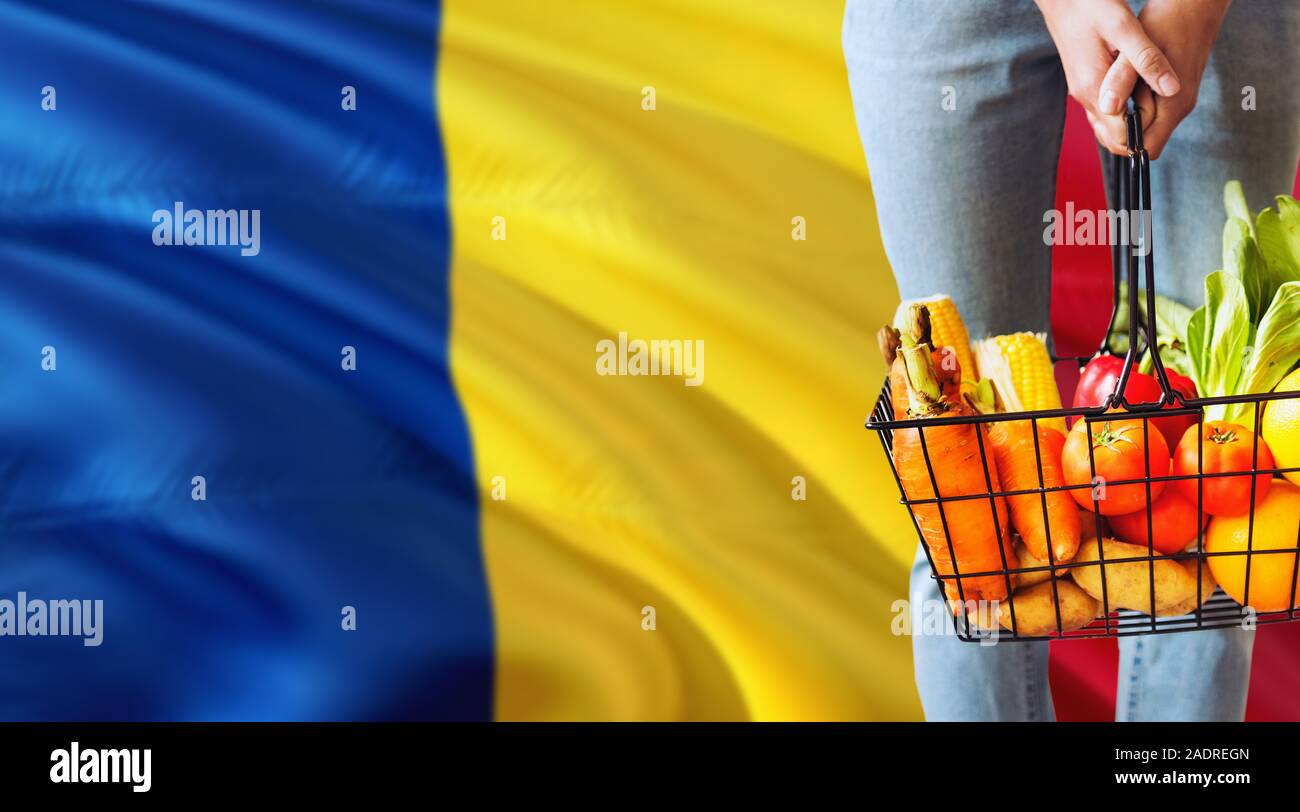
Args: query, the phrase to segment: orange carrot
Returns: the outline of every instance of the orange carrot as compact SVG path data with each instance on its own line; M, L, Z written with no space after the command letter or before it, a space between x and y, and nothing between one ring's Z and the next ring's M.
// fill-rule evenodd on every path
M878 340L882 354L889 369L891 400L895 420L905 419L909 407L905 368L899 351L901 344L900 331L886 324L878 333ZM952 402L960 402L960 387L962 372L955 353L945 348L933 349L931 355L936 376L939 381L943 397ZM924 340L920 343L928 343L928 323L925 324Z
M996 459L984 437L988 481L981 460L981 426L972 424L931 426L896 430L893 435L893 459L905 494L911 500L934 499L936 482L941 502L912 505L911 510L939 575L948 576L958 573L997 572L1017 565L1009 529L1006 504L1002 497L947 500L952 497L981 495L1000 490ZM975 413L954 393L945 393L936 373L934 356L928 344L920 343L900 347L898 353L903 368L901 381L891 372L891 390L900 382L907 395L907 409L897 419L959 416ZM949 600L999 600L1007 597L1007 578L999 574L970 578L960 575L942 581ZM891 399L900 400L892 390Z
M1040 485L1031 420L995 422L990 425L989 434L1003 490L1014 491L1059 487L1065 484L1061 458L1065 437L1059 429L1039 424L1038 452L1041 456L1042 480ZM1044 494L1022 494L1007 497L1013 524L1028 550L1041 561L1067 562L1071 560L1079 547L1081 527L1077 505L1067 491L1051 491ZM1054 559L1049 559L1047 551L1049 529ZM1047 520L1044 524L1043 498L1047 505Z
M907 393L906 372L901 353L890 367L891 402L893 406L895 419L899 420L906 419L910 407ZM951 402L960 402L960 380L959 373L953 373L951 377L940 378L942 394L943 398ZM937 350L932 352L932 357L937 365L943 356L942 351Z

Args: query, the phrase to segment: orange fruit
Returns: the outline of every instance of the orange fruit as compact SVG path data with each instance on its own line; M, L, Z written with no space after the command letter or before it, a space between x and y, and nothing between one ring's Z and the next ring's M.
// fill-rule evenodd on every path
M1262 411L1261 424L1261 435L1269 445L1278 468L1300 467L1300 393L1296 397L1267 401ZM1275 393L1300 390L1300 369L1288 374L1274 389ZM1281 474L1290 481L1300 485L1300 472L1292 471Z
M1291 599L1292 581L1296 566L1296 554L1268 553L1255 555L1212 555L1207 558L1211 572L1225 592L1240 604L1246 605L1246 561L1250 558L1249 603L1258 612L1285 611ZM1297 531L1300 527L1300 487L1286 481L1275 479L1263 500L1255 507L1253 531L1250 547L1251 551L1293 549L1297 547ZM1245 552L1247 548L1250 512L1242 515L1213 517L1206 538L1206 551L1210 553ZM1300 608L1300 585L1293 605Z

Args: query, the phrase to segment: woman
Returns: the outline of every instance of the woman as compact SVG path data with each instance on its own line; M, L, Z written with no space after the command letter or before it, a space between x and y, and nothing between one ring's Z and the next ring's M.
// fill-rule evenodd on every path
M1027 330L1048 331L1051 249L1042 239L1043 214L1053 208L1067 92L1084 106L1102 149L1126 155L1122 105L1132 95L1143 113L1144 142L1151 158L1156 283L1160 291L1194 305L1201 301L1204 274L1221 266L1222 185L1238 177L1257 211L1293 184L1300 147L1300 3L1250 3L1225 0L1158 0L1129 4L1119 0L921 0L847 0L843 42L858 124L871 176L883 241L903 299L945 292L959 301L973 336ZM1117 720L1242 720L1254 633L1242 628L1125 638L1120 641ZM1048 643L976 646L949 636L914 636L915 676L927 718L934 720L1050 720L1055 718L1047 678ZM910 592L940 600L923 553L918 550Z

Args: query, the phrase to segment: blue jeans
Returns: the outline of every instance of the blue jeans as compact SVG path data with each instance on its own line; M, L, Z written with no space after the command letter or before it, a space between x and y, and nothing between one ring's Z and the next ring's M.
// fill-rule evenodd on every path
M1048 331L1051 253L1043 239L1044 213L1053 208L1067 87L1057 53L1036 6L1029 0L847 0L842 39L857 121L871 177L883 243L903 299L947 292L957 300L974 337L1023 330ZM1223 184L1240 178L1253 211L1271 204L1274 195L1291 191L1300 152L1300 3L1237 3L1229 11L1202 81L1197 109L1176 130L1162 157L1152 164L1153 221L1157 290L1195 306L1203 300L1203 275L1221 266ZM1232 629L1125 638L1119 641L1118 720L1239 720L1243 717L1254 632ZM974 645L949 636L913 635L915 675L928 720L1050 720L1055 717L1047 681L1047 643ZM920 550L910 590L924 599L941 599ZM1243 109L1248 85L1255 109Z

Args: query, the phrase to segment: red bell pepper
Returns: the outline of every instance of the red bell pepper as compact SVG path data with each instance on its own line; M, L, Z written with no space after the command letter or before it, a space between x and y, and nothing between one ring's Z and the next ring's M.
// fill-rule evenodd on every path
M1073 401L1073 407L1092 407L1102 405L1115 390L1124 366L1124 360L1121 356L1103 355L1091 360L1082 370ZM1158 381L1154 376L1138 372L1136 366L1130 373L1124 392L1124 398L1130 404L1151 403L1160 400L1162 391ZM1171 449L1177 446L1187 428L1197 422L1193 414L1154 419L1151 424L1160 430ZM1166 367L1165 372L1173 389L1189 399L1197 397L1196 387L1190 379ZM1177 408L1171 403L1163 408Z

